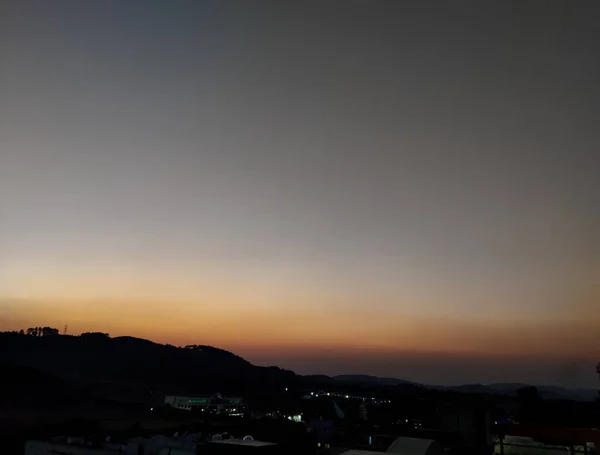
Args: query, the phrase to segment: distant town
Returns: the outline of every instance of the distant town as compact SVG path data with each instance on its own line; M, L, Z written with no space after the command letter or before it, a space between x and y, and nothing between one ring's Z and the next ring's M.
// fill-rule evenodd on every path
M575 453L592 454L599 442L600 401L567 399L560 396L545 396L534 386L524 386L512 392L489 393L486 387L457 390L427 387L405 381L375 378L370 376L302 376L274 367L257 367L232 353L214 347L193 345L179 348L130 337L111 337L104 333L85 333L78 336L60 335L56 328L43 327L0 333L0 365L4 386L1 397L1 453L34 455L57 454L190 454L245 450L302 453L387 452L392 453L518 453L543 453L561 448Z

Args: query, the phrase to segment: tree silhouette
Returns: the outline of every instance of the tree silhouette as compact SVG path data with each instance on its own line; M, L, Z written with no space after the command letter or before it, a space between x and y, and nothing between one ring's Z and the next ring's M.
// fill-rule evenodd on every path
M28 328L25 333L22 329L19 333L21 334L25 334L29 336L39 337L46 336L54 336L59 335L59 330L55 328L49 327L35 327L33 328Z
M46 326L47 327L30 327L25 330L21 329L17 331L3 331L5 332L0 331L0 333L8 333L18 335L24 335L37 337L48 336L52 336L61 335L58 329Z
M41 336L54 336L59 335L59 330L55 328L49 327L45 327L41 328Z

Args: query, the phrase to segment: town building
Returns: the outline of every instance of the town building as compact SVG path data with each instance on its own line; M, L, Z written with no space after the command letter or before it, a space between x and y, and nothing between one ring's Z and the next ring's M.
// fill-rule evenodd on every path
M243 399L239 397L224 397L218 393L211 396L181 396L171 395L165 396L165 404L177 409L190 411L195 410L211 412L221 412L236 413L243 407Z

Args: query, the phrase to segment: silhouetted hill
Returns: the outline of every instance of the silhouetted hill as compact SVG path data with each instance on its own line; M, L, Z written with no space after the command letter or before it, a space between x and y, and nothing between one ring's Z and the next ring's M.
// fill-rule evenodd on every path
M516 396L518 390L524 388L527 384L470 384L459 386L429 386L394 378L382 378L366 375L342 375L330 377L324 375L300 376L290 371L274 367L259 367L230 352L210 346L197 345L182 347L164 345L133 337L120 337L112 338L105 334L96 333L77 336L58 335L48 336L32 336L13 333L0 333L0 363L35 369L39 373L33 374L26 369L11 371L6 380L25 385L30 376L49 383L55 379L67 380L71 383L95 383L95 390L102 390L103 396L122 400L124 395L135 401L141 401L142 397L131 398L132 390L149 392L154 390L178 393L192 393L220 391L227 394L243 394L247 396L272 396L287 387L342 388L349 390L371 387L395 388L396 392L410 393L425 389L460 393ZM571 390L559 387L538 386L541 398L592 401L598 396L596 391L583 389ZM118 390L109 386L115 384L123 386ZM12 379L22 375L25 381Z
M359 384L366 386L387 386L410 385L419 385L419 384L412 382L394 378L382 378L374 376L366 375L338 375L331 378L336 381L341 382L345 382Z
M0 363L0 383L5 386L16 387L34 386L39 387L47 384L54 385L61 383L59 379L49 374L43 373L38 370L28 367L4 363Z
M502 392L488 386L480 384L463 384L465 385L453 386L432 386L430 387L442 391L447 391L463 393L468 394L496 395L502 394Z
M82 336L55 336L39 337L5 333L0 335L0 362L34 368L61 378L91 382L138 384L153 389L173 391L221 391L225 393L250 393L271 388L283 388L285 384L291 384L301 379L292 372L273 367L257 367L242 358L227 351L208 346L190 346L183 348L159 344L146 340L130 337L111 338L102 334L93 334Z
M488 385L476 384L466 384L457 386L423 385L421 386L441 391L475 394L498 395L516 396L519 389L531 387L531 384L517 383L497 383ZM570 389L554 386L535 386L539 391L541 398L552 400L565 400L594 401L598 396L598 391L591 389ZM366 386L387 386L410 385L417 386L421 384L394 378L380 378L375 376L363 375L340 375L331 378L337 382L354 384Z
M598 396L598 391L591 389L571 389L555 386L540 386L536 386L542 399L569 399L581 401L594 401ZM491 388L505 394L516 395L518 390L526 387L530 387L532 385L520 383L498 383L487 385Z
M303 377L309 382L313 384L318 387L319 386L323 387L326 386L330 386L334 384L335 382L334 378L324 375L308 375Z
M98 404L98 400L86 389L75 384L31 367L6 363L0 363L0 407L14 407L49 408L79 405L90 403Z

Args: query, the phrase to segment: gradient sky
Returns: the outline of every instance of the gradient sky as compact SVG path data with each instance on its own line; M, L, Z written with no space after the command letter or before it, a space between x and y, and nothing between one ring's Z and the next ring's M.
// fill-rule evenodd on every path
M596 1L410 2L386 1L49 1L4 0L0 6L0 329L69 324L70 333L95 330L177 344L210 344L233 351L258 364L275 364L303 373L366 373L434 383L525 381L572 386L595 386L600 347L600 7Z

